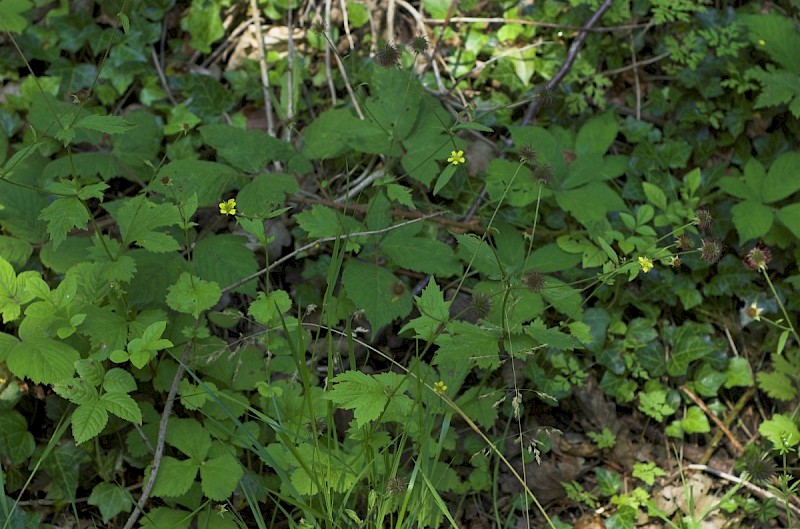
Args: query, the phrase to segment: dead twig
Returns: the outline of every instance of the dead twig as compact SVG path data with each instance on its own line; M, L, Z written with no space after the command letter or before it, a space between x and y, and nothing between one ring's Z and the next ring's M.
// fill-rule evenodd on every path
M608 9L612 5L612 0L604 0L600 6L581 29L578 35L573 42L569 49L565 60L561 67L554 77L549 80L545 85L544 90L551 93L563 79L571 68L584 41L590 30ZM529 105L522 122L523 126L529 124L533 119L541 104L541 98L535 98Z
M193 341L190 339L186 344L183 351L181 360L176 370L164 407L159 425L158 436L150 474L147 482L143 488L142 493L134 509L125 524L123 529L131 529L137 521L143 510L148 500L154 486L160 467L164 452L164 448L167 428L180 382L183 377L185 366L189 358L189 353L193 346ZM195 329L199 324L199 318L195 323Z
M266 53L264 43L264 36L261 24L261 15L257 0L250 0L253 21L255 25L259 51L259 62L262 85L262 91L264 100L267 125L267 132L270 136L275 137L275 130L272 103L268 73L268 67L266 61Z
M742 446L729 429L726 424L715 415L702 400L684 385L680 385L680 389L705 412L708 417L719 427L728 438L732 444L737 457L742 455L745 452Z

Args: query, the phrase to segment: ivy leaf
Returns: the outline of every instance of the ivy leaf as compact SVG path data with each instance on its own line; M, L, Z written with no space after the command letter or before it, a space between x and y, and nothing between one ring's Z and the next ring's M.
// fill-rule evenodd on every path
M673 344L673 354L667 364L667 371L670 376L684 376L688 369L689 364L694 361L703 358L714 349L710 342L708 336L700 334L700 330L696 328L696 326L685 323L676 329L672 338Z
M415 337L429 342L435 338L437 330L449 320L449 309L452 302L445 302L442 291L433 278L423 290L422 295L415 298L420 315L421 316L410 321L400 332L404 332L410 329L415 331Z
M725 387L730 388L735 386L748 387L752 386L754 381L752 371L749 363L747 359L743 357L735 357L731 359L725 372L726 376Z
M380 416L387 407L392 399L409 398L402 394L397 387L390 384L385 385L376 377L352 370L336 376L333 380L333 387L324 397L343 408L353 410L357 428L363 427Z
M33 436L29 431L27 422L21 414L13 410L8 410L4 411L0 411L0 454L9 458L12 463L16 465L20 464L30 457L33 453L36 447L36 443Z
M169 287L166 301L169 307L178 312L191 314L194 318L198 318L201 312L214 306L221 297L221 290L217 283L205 281L184 271L176 283Z
M74 363L80 358L80 354L76 350L62 342L41 336L32 336L14 345L8 352L7 366L18 378L28 378L36 383L45 384L55 384L71 378L74 371Z
M206 460L200 465L201 487L204 494L209 498L216 501L223 501L231 495L235 489L244 472L241 465L238 460L229 454L224 454L217 457Z
M111 518L122 512L128 512L133 504L133 500L129 491L122 487L113 483L101 482L94 487L90 495L87 503L97 507L100 511L103 523L107 524Z
M97 436L102 430L108 422L108 414L104 405L100 400L95 399L80 404L75 410L72 416L72 432L76 443L80 444Z
M345 266L342 276L342 281L348 296L355 303L357 307L363 309L374 331L398 317L406 317L412 309L411 299L404 285L396 276L386 269L357 261L351 261Z
M56 249L66 238L67 233L74 228L78 228L85 231L87 223L91 217L87 207L76 197L70 196L57 199L41 211L38 218L47 222L48 226L47 230L51 237L53 248Z

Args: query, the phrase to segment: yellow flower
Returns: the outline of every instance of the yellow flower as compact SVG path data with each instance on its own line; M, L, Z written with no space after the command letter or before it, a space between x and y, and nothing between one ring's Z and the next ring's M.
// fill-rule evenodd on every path
M438 381L434 384L433 388L436 393L441 395L442 394L447 390L447 386L445 385L443 381Z
M639 264L641 268L644 273L648 273L653 267L653 263L649 258L645 257L639 257L638 260Z
M230 199L226 202L219 203L220 213L226 215L236 215L236 203L235 199Z
M451 156L447 160L447 162L451 163L456 166L459 164L465 163L464 153L463 149L458 151L451 151Z

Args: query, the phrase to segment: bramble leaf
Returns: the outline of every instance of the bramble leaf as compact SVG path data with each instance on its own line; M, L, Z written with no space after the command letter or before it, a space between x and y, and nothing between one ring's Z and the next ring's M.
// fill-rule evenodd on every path
M8 352L7 366L17 377L30 379L36 383L47 384L54 384L70 379L74 371L73 363L80 358L80 353L63 342L40 336L32 336L14 345Z
M103 403L95 398L95 399L82 403L76 408L72 416L72 432L76 443L80 444L97 436L105 426L108 421L108 414Z

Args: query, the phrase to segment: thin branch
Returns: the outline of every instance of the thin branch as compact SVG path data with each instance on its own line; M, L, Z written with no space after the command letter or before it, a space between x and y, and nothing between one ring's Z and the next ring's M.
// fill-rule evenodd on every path
M227 292L263 275L281 264L310 249L320 244L340 240L344 240L357 237L376 235L382 234L412 224L430 219L443 214L444 213L438 212L404 222L382 229L351 233L318 239L303 246L295 250L289 254L275 261L265 268L257 272L239 280L221 289L223 293Z
M642 23L626 25L600 27L594 28L595 27L584 28L553 23L535 21L531 20L511 19L500 17L451 17L448 22L477 23L490 23L513 24L526 25L571 31L602 32L613 32L622 31L647 27L649 23ZM425 18L425 23L433 25L441 25L447 23L447 19L441 19Z
M556 75L547 82L544 89L549 92L553 91L563 79L571 68L584 41L589 31L597 22L612 4L612 0L604 0L595 13L593 14L582 28L570 47L564 63ZM541 98L536 98L530 104L523 119L522 124L525 125L529 124L535 116L541 103Z
M180 382L183 377L185 366L189 358L189 354L194 342L190 339L186 344L183 351L181 360L176 370L164 407L159 425L158 437L152 466L148 480L142 491L140 498L125 524L123 529L131 529L137 521L143 510L148 500L154 486L160 467L164 452L164 448L167 428L173 406ZM200 320L195 321L195 327L197 327Z
M332 75L331 62L331 48L333 48L329 34L331 19L331 0L326 0L325 5L324 34L327 44L325 51L325 68L326 78L331 96L332 102L332 106L336 107L337 101L335 86Z
M670 52L666 52L656 56L643 60L637 62L637 63L623 67L615 69L598 72L598 75L609 76L615 75L650 64L657 62L661 60L670 56Z
M260 54L259 61L262 86L262 91L264 100L267 125L267 133L274 138L275 130L272 105L272 99L270 93L270 87L268 75L268 67L266 61L266 54L264 42L264 36L261 24L261 14L259 9L257 0L250 0L250 5L252 12L253 21L256 28L256 37L258 41L259 52Z
M680 389L703 410L706 414L726 435L732 444L737 456L741 456L744 452L744 449L739 441L734 436L727 426L714 414L702 400L684 385L680 385Z
M150 46L152 59L154 64L160 81L163 88L166 93L168 98L173 106L177 106L178 104L169 86L162 67L157 54L154 46L152 45Z
M780 502L783 499L772 493L738 477L732 475L705 465L695 464L690 464L687 468L694 470L699 470L708 473L736 484L740 484L762 499L776 499L776 506L782 507L786 510L791 510L795 516L800 516L800 508L788 502L784 503Z

